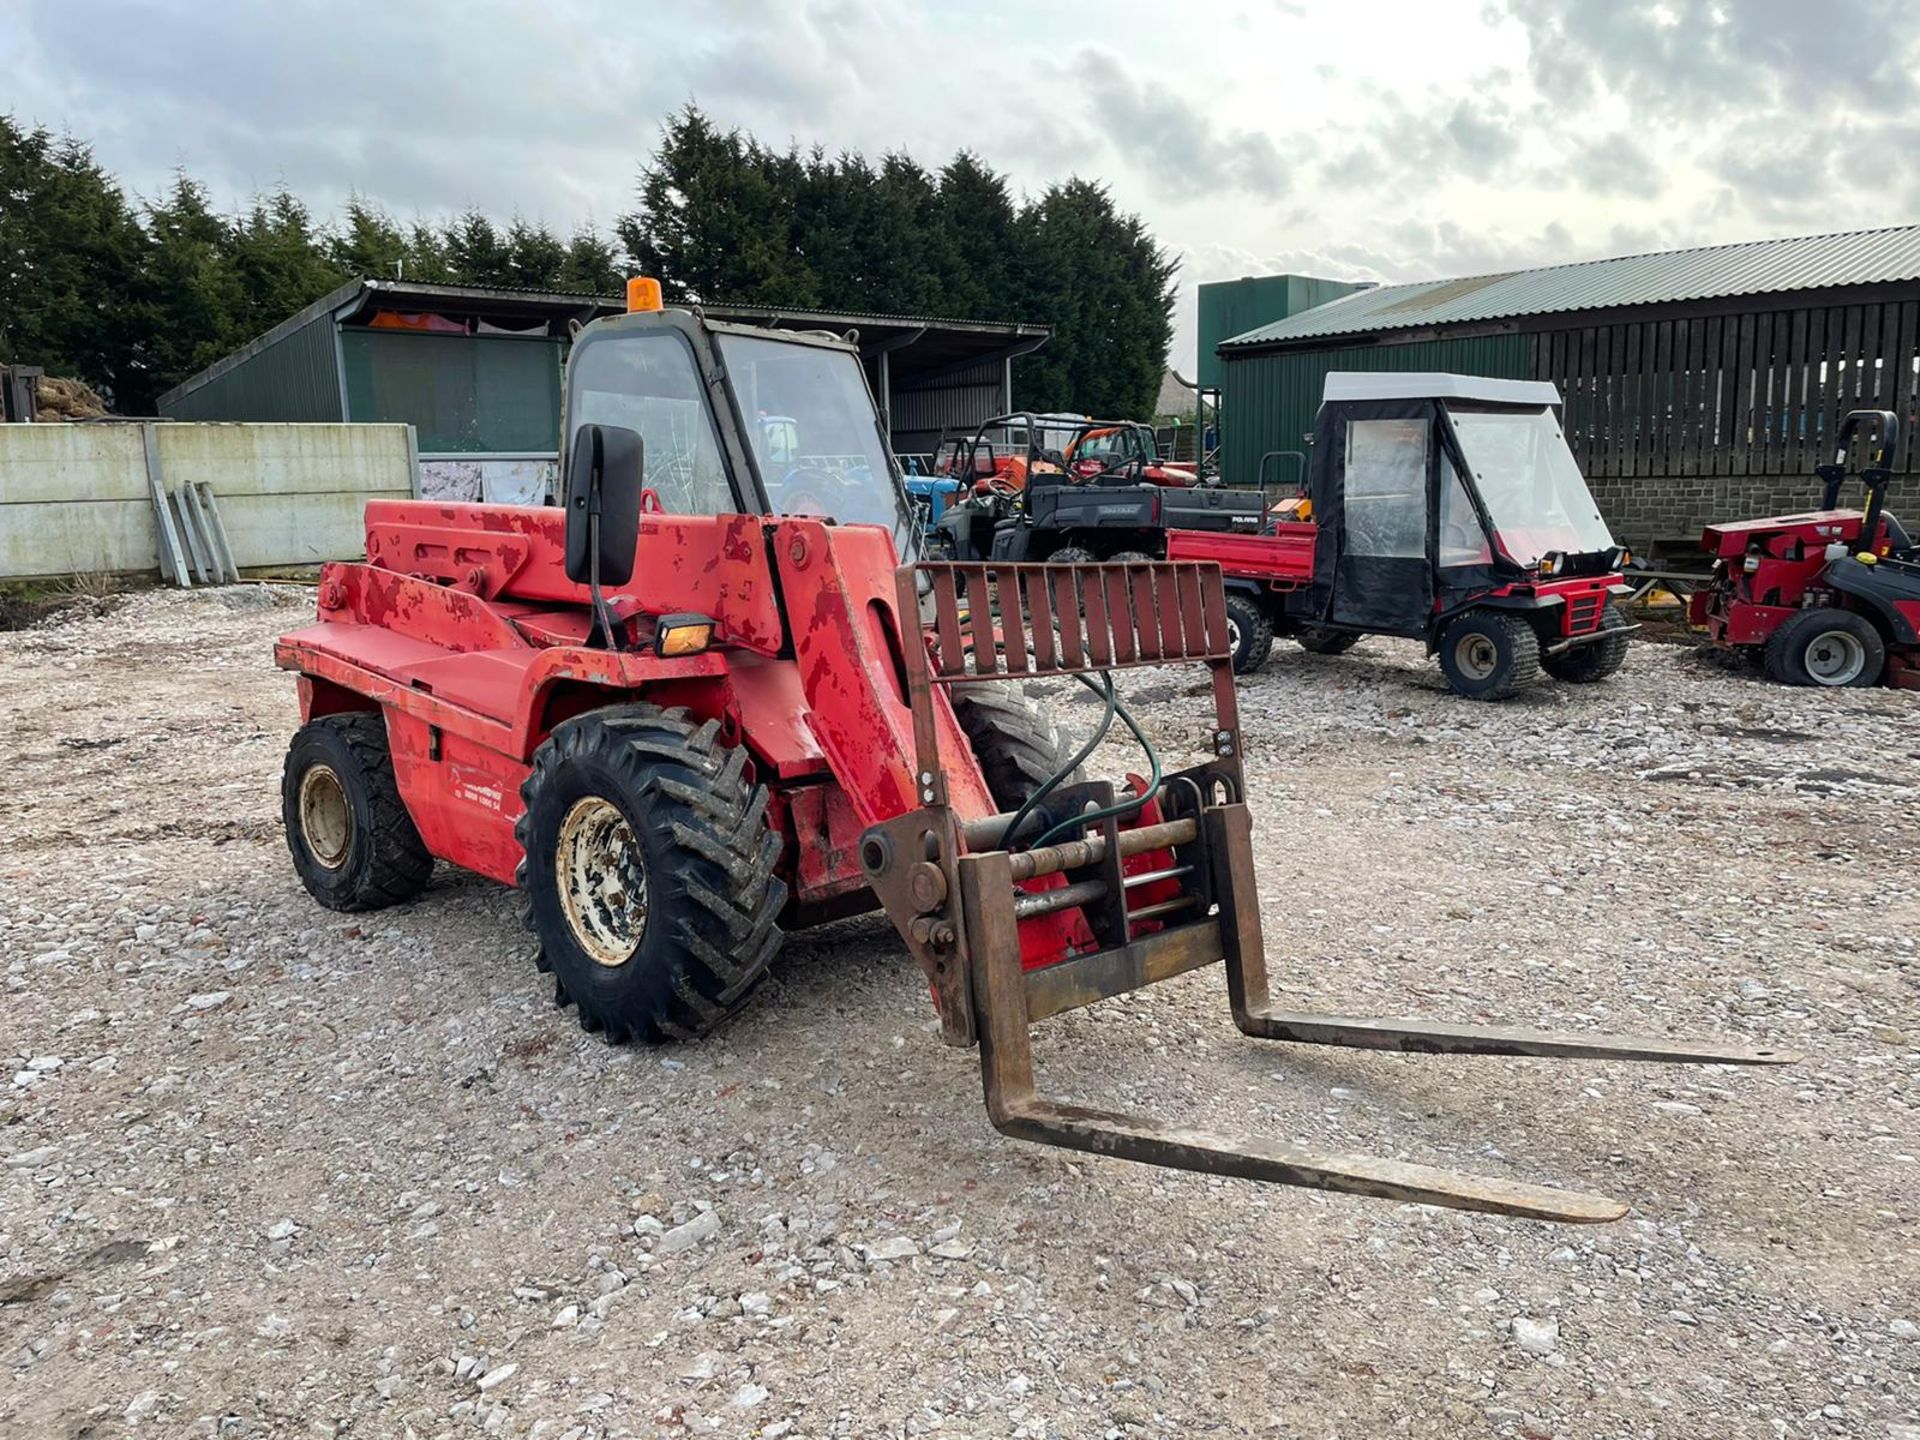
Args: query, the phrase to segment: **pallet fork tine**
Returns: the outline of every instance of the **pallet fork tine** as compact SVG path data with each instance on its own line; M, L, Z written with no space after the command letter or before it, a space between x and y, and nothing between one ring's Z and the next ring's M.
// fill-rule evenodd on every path
M1601 1223L1623 1217L1628 1207L1610 1198L1381 1158L1321 1153L1257 1136L1221 1134L1044 1099L1036 1086L1029 1027L1041 1019L1215 963L1223 963L1232 1017L1241 1032L1258 1039L1410 1052L1761 1065L1788 1064L1797 1056L1767 1048L1276 1011L1271 1006L1253 864L1250 815L1240 790L1238 725L1220 618L1225 612L1218 568L1182 566L1167 580L1197 584L1202 599L1185 650L1215 671L1215 759L1167 779L1154 797L1168 816L1121 832L1110 816L1075 838L1013 853L1012 816L960 820L938 802L870 830L862 852L870 879L933 981L949 1042L979 1045L985 1102L995 1128L1015 1138L1172 1168L1350 1194L1564 1223ZM971 653L909 657L908 678L920 736L935 687L1002 676L1001 659L977 639ZM1077 913L1088 919L1078 944L1035 958L1022 926ZM1142 855L1184 893L1130 908L1128 894L1144 877L1123 867ZM1068 593L1126 603L1103 566L1075 567ZM1111 786L1090 785L1063 792L1067 814L1112 801ZM1010 585L998 574L1001 599L1046 591L1046 585ZM929 591L943 612L953 590L938 573ZM1099 622L1118 631L1140 619L1111 609ZM1029 664L1027 675L1084 671L1061 660L1058 665ZM1097 636L1089 650L1106 656L1126 648ZM938 757L922 748L921 773L938 774ZM1157 574L1131 592L1139 598L1159 593ZM916 591L911 570L900 575L901 601ZM942 612L932 634L956 633Z

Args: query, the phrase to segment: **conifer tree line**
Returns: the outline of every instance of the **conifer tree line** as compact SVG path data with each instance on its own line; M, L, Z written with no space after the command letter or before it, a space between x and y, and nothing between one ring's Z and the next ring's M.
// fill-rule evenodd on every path
M1074 177L1018 198L1006 179L963 150L935 171L898 152L874 162L859 154L772 148L689 107L668 118L658 147L640 168L634 207L606 233L586 225L566 235L518 216L501 223L476 210L436 220L403 221L361 197L324 220L285 187L255 198L236 214L221 211L205 186L183 171L158 199L134 197L95 160L89 144L0 114L0 359L86 380L124 414L150 414L159 395L355 276L616 294L631 272L659 276L670 299L1053 325L1050 344L1015 363L1016 398L1024 407L1143 418L1151 414L1170 341L1174 266L1138 217L1119 210L1102 184Z

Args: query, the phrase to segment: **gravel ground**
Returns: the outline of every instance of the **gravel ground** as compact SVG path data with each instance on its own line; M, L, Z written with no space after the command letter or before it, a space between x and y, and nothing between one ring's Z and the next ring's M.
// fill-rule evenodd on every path
M295 702L267 644L306 613L311 593L148 594L100 615L0 637L0 949L7 989L0 1030L0 1435L665 1435L1868 1436L1920 1440L1920 813L1913 808L1920 695L1786 692L1685 648L1640 644L1617 681L1485 707L1454 700L1412 646L1371 640L1338 660L1281 652L1242 688L1269 954L1285 996L1332 1009L1717 1036L1802 1048L1803 1064L1773 1071L1316 1052L1240 1040L1206 971L1038 1030L1041 1071L1056 1093L1239 1130L1612 1193L1635 1207L1622 1223L1578 1230L1179 1175L1003 1141L985 1122L972 1055L940 1047L918 973L878 919L793 937L773 981L719 1038L674 1050L611 1050L550 1005L508 890L447 871L420 901L366 918L325 913L295 883L279 835L277 779ZM1204 727L1189 674L1140 675L1128 689L1156 736L1176 750Z

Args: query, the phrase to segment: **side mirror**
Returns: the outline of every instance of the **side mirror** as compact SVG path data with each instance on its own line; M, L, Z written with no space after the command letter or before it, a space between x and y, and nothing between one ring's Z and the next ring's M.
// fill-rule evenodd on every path
M569 452L565 492L565 574L574 583L621 585L632 578L644 486L644 443L639 433L621 426L586 424L575 435Z

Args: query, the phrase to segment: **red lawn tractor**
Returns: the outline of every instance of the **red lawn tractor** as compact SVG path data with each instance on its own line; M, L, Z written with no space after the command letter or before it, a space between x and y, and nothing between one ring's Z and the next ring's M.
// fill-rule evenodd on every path
M1341 654L1370 632L1423 640L1455 691L1471 699L1498 700L1548 677L1575 684L1604 680L1623 665L1632 626L1612 597L1627 591L1619 569L1627 557L1599 513L1554 417L1561 398L1550 383L1446 375L1335 372L1327 377L1302 505L1254 535L1175 533L1168 538L1168 559L1219 562L1227 576L1237 671L1251 671L1266 662L1275 634L1289 635L1314 654Z
M1835 461L1817 468L1824 489L1817 511L1708 527L1701 542L1714 556L1714 582L1693 593L1688 617L1714 640L1735 647L1761 647L1767 674L1778 683L1805 686L1871 686L1884 679L1895 687L1920 689L1920 549L1884 504L1899 440L1899 422L1891 412L1862 410L1848 413L1837 436ZM1864 489L1864 510L1837 509L1846 479L1859 477ZM1848 472L1847 460L1858 440L1868 460L1859 472Z
M1604 1198L1388 1160L1331 1154L1046 1101L1036 1092L1029 1025L1202 966L1222 964L1233 1021L1250 1037L1406 1051L1767 1064L1792 1058L1767 1049L1295 1013L1276 1008L1265 966L1221 572L1204 564L910 564L909 508L853 347L828 338L723 325L660 304L642 281L627 313L582 330L567 365L563 509L380 501L368 507L366 562L325 567L317 623L282 638L275 659L298 674L302 719L283 772L283 813L295 869L320 903L349 912L405 902L426 888L436 857L516 887L558 1000L613 1040L690 1039L745 1006L788 928L882 907L924 972L948 1043L979 1048L988 1112L1000 1131L1026 1140L1220 1175L1553 1220L1607 1221L1625 1208ZM1166 769L1114 688L1114 671L1173 663L1205 667L1213 707L1199 764ZM1093 740L1070 755L1020 684L1035 678L1092 689L1103 714ZM1145 775L1090 783L1078 769L1117 718L1143 746ZM751 416L791 418L777 455Z

